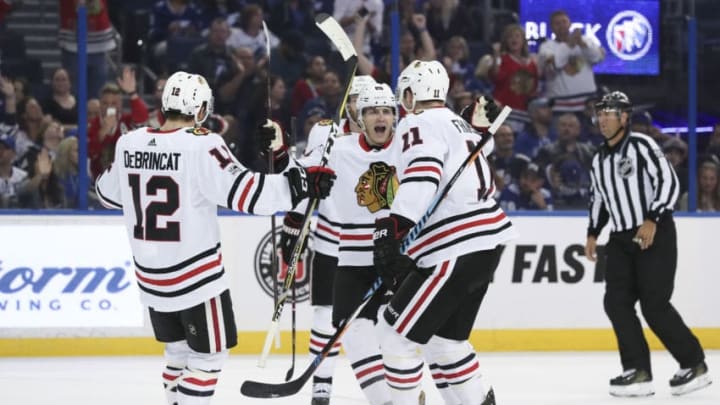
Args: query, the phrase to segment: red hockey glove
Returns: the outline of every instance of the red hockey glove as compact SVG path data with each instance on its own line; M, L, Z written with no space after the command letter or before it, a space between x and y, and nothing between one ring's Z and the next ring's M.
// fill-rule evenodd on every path
M289 264L291 260L291 256L296 243L300 235L302 225L303 225L304 216L299 213L288 211L284 217L280 243L281 254L283 259L286 264ZM305 250L306 246L306 240L305 240L301 249L301 253Z

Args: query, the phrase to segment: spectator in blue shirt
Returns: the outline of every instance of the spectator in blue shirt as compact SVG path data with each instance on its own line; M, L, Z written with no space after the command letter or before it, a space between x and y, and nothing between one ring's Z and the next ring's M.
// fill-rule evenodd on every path
M538 98L528 103L528 111L531 121L519 135L515 142L515 153L523 154L531 158L535 158L541 147L555 140L557 136L552 126L553 115L552 114L552 104L550 100L545 98Z
M518 184L514 183L505 188L501 194L499 201L503 209L508 211L523 210L545 210L549 211L553 209L553 201L550 191L543 187L544 182L544 178L538 165L534 163L530 163L522 170Z

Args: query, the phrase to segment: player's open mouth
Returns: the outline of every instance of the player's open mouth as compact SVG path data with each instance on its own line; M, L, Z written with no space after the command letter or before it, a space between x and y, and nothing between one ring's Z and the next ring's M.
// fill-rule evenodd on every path
M385 134L386 129L387 131L387 126L383 125L378 125L374 127L375 132L378 134Z

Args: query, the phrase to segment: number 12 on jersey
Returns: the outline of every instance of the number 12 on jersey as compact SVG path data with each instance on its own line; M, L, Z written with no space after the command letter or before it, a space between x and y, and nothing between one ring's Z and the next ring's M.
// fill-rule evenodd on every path
M134 239L157 241L180 241L180 223L176 221L167 221L165 227L158 227L158 216L172 216L179 207L179 187L173 178L168 176L152 176L142 185L140 174L130 173L127 178L132 192L133 205L136 221L133 230ZM165 190L165 201L153 201L148 204L143 202L149 196L157 196L159 192Z

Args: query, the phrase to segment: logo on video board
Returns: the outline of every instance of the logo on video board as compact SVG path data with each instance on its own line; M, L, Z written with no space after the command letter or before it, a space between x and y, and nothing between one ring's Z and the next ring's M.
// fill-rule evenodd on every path
M639 59L647 54L652 44L652 26L645 16L635 11L629 10L625 10L618 13L613 17L608 25L606 32L606 38L609 50L620 59L630 61Z

